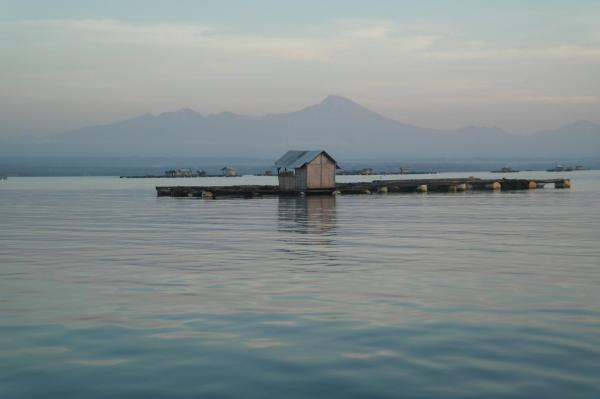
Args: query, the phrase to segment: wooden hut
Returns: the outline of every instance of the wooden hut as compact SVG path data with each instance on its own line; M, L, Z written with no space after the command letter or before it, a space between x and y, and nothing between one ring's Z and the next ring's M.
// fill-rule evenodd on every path
M307 194L316 193L331 193L336 189L335 181L336 169L338 168L337 163L328 153L322 150L314 150L310 151L289 151L274 163L278 170L279 190L283 193L299 193L303 192Z

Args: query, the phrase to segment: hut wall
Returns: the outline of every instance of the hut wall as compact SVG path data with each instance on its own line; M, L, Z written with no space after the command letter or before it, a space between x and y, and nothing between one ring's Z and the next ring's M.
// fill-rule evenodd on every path
M296 191L301 192L306 190L307 188L307 170L306 166L304 167L295 169L296 180L295 181L295 187Z
M284 172L280 172L278 176L279 187L282 192L292 192L296 191L296 178L293 172L286 171Z
M306 181L307 189L328 189L335 188L335 176L336 168L335 163L326 156L321 154L306 165L306 174L307 172Z
M336 172L336 163L326 156L321 155L322 160L321 179L321 183L324 188L335 188L336 186L335 180Z

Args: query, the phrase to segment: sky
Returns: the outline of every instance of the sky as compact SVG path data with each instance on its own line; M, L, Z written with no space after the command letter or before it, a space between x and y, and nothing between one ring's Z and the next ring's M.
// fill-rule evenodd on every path
M519 134L557 127L579 120L600 121L600 1L455 0L423 1L274 1L150 1L0 0L0 137L45 134L111 122L143 114L190 108L205 114L227 111L253 115L294 111L321 101L327 94L343 95L377 112L403 122L425 127L454 128L466 126L500 127Z

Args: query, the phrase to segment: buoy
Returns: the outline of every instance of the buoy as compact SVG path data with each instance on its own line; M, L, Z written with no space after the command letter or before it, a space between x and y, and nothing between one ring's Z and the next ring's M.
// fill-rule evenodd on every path
M499 191L501 190L501 186L500 182L492 182L494 183L487 184L485 187L490 190L495 191Z
M556 182L555 184L555 188L571 188L571 184L570 179L564 179L564 180Z
M421 193L425 193L429 190L428 189L427 185L419 185L417 188L417 192Z
M528 187L530 189L535 189L537 188L537 184L536 181L532 180L530 182L529 180Z

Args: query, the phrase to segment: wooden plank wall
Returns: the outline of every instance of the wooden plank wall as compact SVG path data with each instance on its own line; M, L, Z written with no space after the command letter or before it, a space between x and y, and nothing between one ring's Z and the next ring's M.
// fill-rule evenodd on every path
M307 165L307 189L324 189L335 188L335 163L330 160L327 156L321 154L308 164Z

